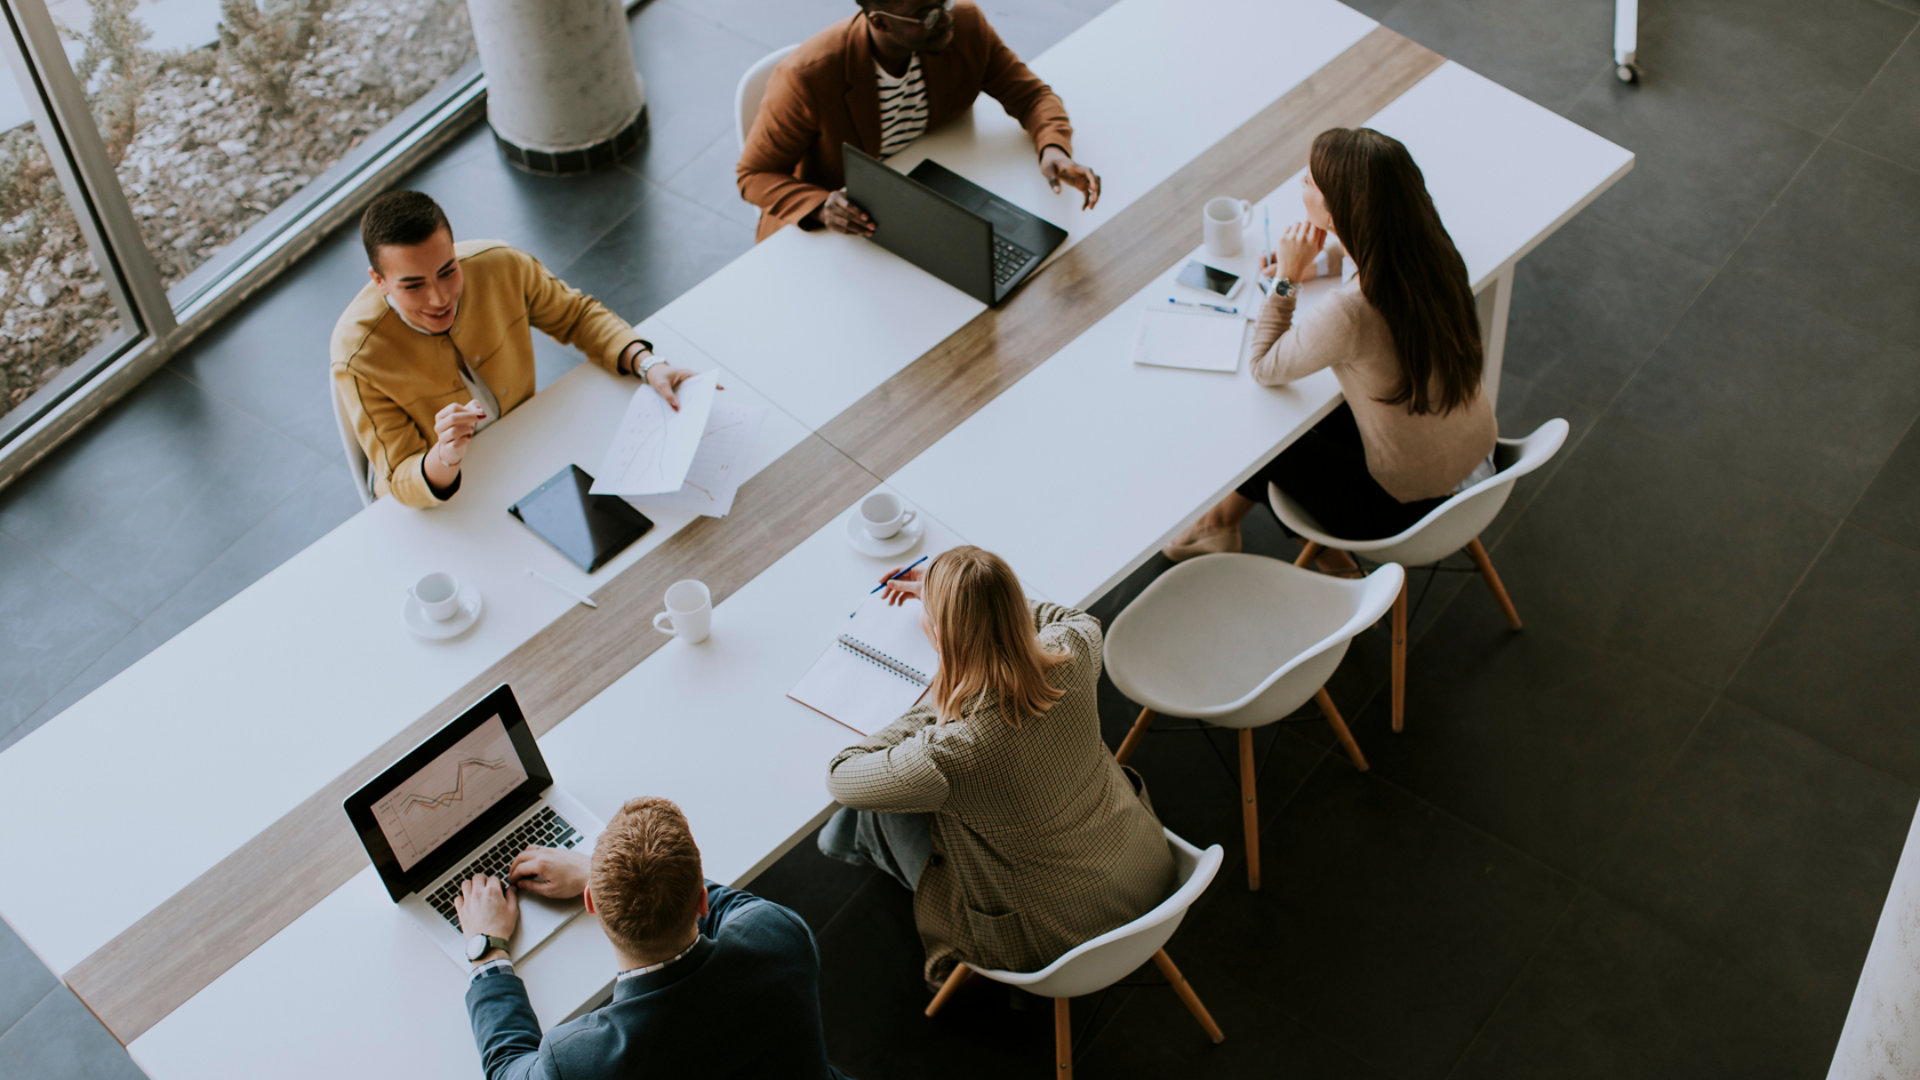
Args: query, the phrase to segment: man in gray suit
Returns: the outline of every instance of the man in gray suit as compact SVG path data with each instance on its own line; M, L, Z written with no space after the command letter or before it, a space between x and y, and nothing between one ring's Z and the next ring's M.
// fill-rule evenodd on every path
M487 1080L575 1080L634 1076L789 1077L807 1080L846 1080L827 1060L818 997L819 958L810 930L796 914L778 904L704 880L698 851L679 807L664 798L643 797L628 801L608 824L591 853L533 847L516 858L505 881L482 875L467 881L455 903L462 933L494 939L476 962L465 998ZM542 1035L525 990L503 948L518 921L516 886L544 897L582 897L611 942L618 973L611 1003Z

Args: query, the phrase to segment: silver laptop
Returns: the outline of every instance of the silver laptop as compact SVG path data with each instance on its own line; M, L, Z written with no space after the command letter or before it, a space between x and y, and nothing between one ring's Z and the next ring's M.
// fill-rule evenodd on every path
M454 903L463 882L480 872L504 879L515 857L530 846L589 849L604 823L555 785L510 687L503 684L345 800L344 807L391 897L458 965L467 965L466 940L459 932ZM520 922L508 945L514 959L524 957L584 909L580 900L551 901L520 892Z

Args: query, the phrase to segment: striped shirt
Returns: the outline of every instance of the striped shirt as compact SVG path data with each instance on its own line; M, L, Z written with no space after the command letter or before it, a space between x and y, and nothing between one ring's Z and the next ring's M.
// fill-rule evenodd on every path
M884 159L903 149L926 130L928 119L926 92L918 53L913 56L905 73L898 77L892 76L876 63L881 121L881 144L879 156Z

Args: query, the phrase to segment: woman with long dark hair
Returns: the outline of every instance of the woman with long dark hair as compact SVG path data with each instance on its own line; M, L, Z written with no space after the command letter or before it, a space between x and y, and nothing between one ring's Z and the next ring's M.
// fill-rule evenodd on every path
M1316 136L1302 190L1307 219L1285 230L1278 254L1262 268L1276 280L1255 329L1253 377L1264 386L1278 386L1331 367L1346 401L1195 523L1165 550L1173 560L1241 548L1240 522L1273 483L1302 505L1332 534L1355 540L1392 536L1412 525L1452 493L1490 473L1497 424L1481 383L1484 359L1476 309L1463 260L1439 219L1418 167L1400 141L1367 128L1335 128ZM1356 262L1356 278L1325 297L1294 324L1297 286L1308 277L1330 233ZM1323 568L1352 567L1344 553L1323 556Z

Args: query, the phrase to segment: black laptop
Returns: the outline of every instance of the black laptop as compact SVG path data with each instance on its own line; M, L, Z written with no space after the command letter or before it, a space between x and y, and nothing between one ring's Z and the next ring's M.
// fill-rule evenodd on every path
M843 144L848 198L871 217L876 227L871 240L990 306L1004 298L1065 240L1067 231L998 197L929 159L903 175L850 144Z

